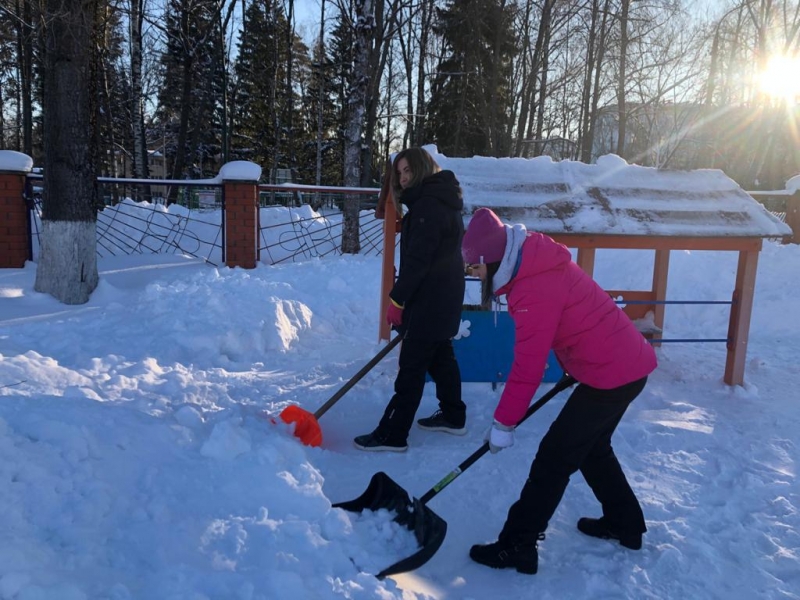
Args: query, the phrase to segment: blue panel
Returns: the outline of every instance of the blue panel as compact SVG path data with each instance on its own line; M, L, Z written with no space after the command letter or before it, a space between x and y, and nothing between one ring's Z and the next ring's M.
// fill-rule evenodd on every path
M513 362L514 323L507 311L463 311L461 331L466 329L464 322L469 321L469 334L453 341L454 349L461 373L462 382L489 382L494 383L505 382ZM551 350L543 380L547 382L554 382L559 380L563 372Z

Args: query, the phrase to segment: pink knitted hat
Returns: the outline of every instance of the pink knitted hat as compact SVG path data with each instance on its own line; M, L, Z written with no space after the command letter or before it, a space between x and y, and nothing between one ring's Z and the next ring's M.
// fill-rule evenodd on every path
M479 208L473 215L463 238L462 245L462 254L464 261L468 264L477 264L482 262L487 264L501 261L504 255L506 244L506 227L494 212L487 208Z

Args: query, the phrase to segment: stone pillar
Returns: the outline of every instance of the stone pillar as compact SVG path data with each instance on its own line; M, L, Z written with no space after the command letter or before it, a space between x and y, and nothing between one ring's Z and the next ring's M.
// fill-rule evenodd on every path
M258 238L259 220L258 216L259 206L258 181L261 175L261 168L256 164L246 161L234 161L223 166L218 177L223 181L225 251L225 263L228 267L255 268L258 260Z
M23 268L26 261L30 259L31 237L28 216L28 208L24 198L26 175L32 169L32 159L26 155L14 151L0 150L0 268Z

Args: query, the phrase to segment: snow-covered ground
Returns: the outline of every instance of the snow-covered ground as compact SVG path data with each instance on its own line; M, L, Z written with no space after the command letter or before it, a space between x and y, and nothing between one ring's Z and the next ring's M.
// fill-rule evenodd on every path
M535 576L492 570L469 561L469 545L494 539L522 485L538 442L566 397L557 397L518 429L516 445L496 455L486 455L427 505L450 526L444 544L428 563L413 572L379 581L371 575L414 551L408 534L383 514L359 516L330 506L360 495L375 472L383 471L418 498L480 445L500 392L487 383L465 383L469 433L464 438L412 429L407 454L366 454L353 448L351 438L374 428L391 393L396 369L396 349L320 419L325 438L321 448L304 447L286 426L269 420L290 403L315 411L384 345L377 340L380 257L343 256L247 270L211 267L181 256L138 256L101 259L101 283L86 306L68 307L33 291L35 264L0 274L0 598L22 600L435 598L439 599L690 598L800 598L800 487L797 480L800 370L800 247L767 243L761 251L744 388L723 384L725 344L666 344L658 351L660 366L617 430L614 446L644 507L649 530L640 553L581 535L574 527L580 515L598 515L598 506L579 474L573 479L540 547L540 572ZM729 300L737 262L736 253L672 252L668 296L673 299ZM595 276L608 289L647 288L653 255L643 251L599 251ZM726 337L728 309L725 305L668 306L666 338ZM433 388L427 386L419 417L437 408Z

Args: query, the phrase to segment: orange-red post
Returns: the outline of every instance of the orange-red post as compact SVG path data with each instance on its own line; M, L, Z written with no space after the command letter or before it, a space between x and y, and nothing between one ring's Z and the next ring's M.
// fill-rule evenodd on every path
M383 253L379 317L379 340L389 340L391 332L390 326L385 321L385 316L389 301L388 296L394 284L395 272L395 250L396 236L400 226L400 220L391 188L391 164L389 164L383 178L382 186L375 214L377 219L383 219Z
M733 301L729 321L727 354L724 378L725 383L729 385L743 385L744 381L745 364L749 333L749 329L753 304L758 258L758 251L740 251L735 286L732 296Z

